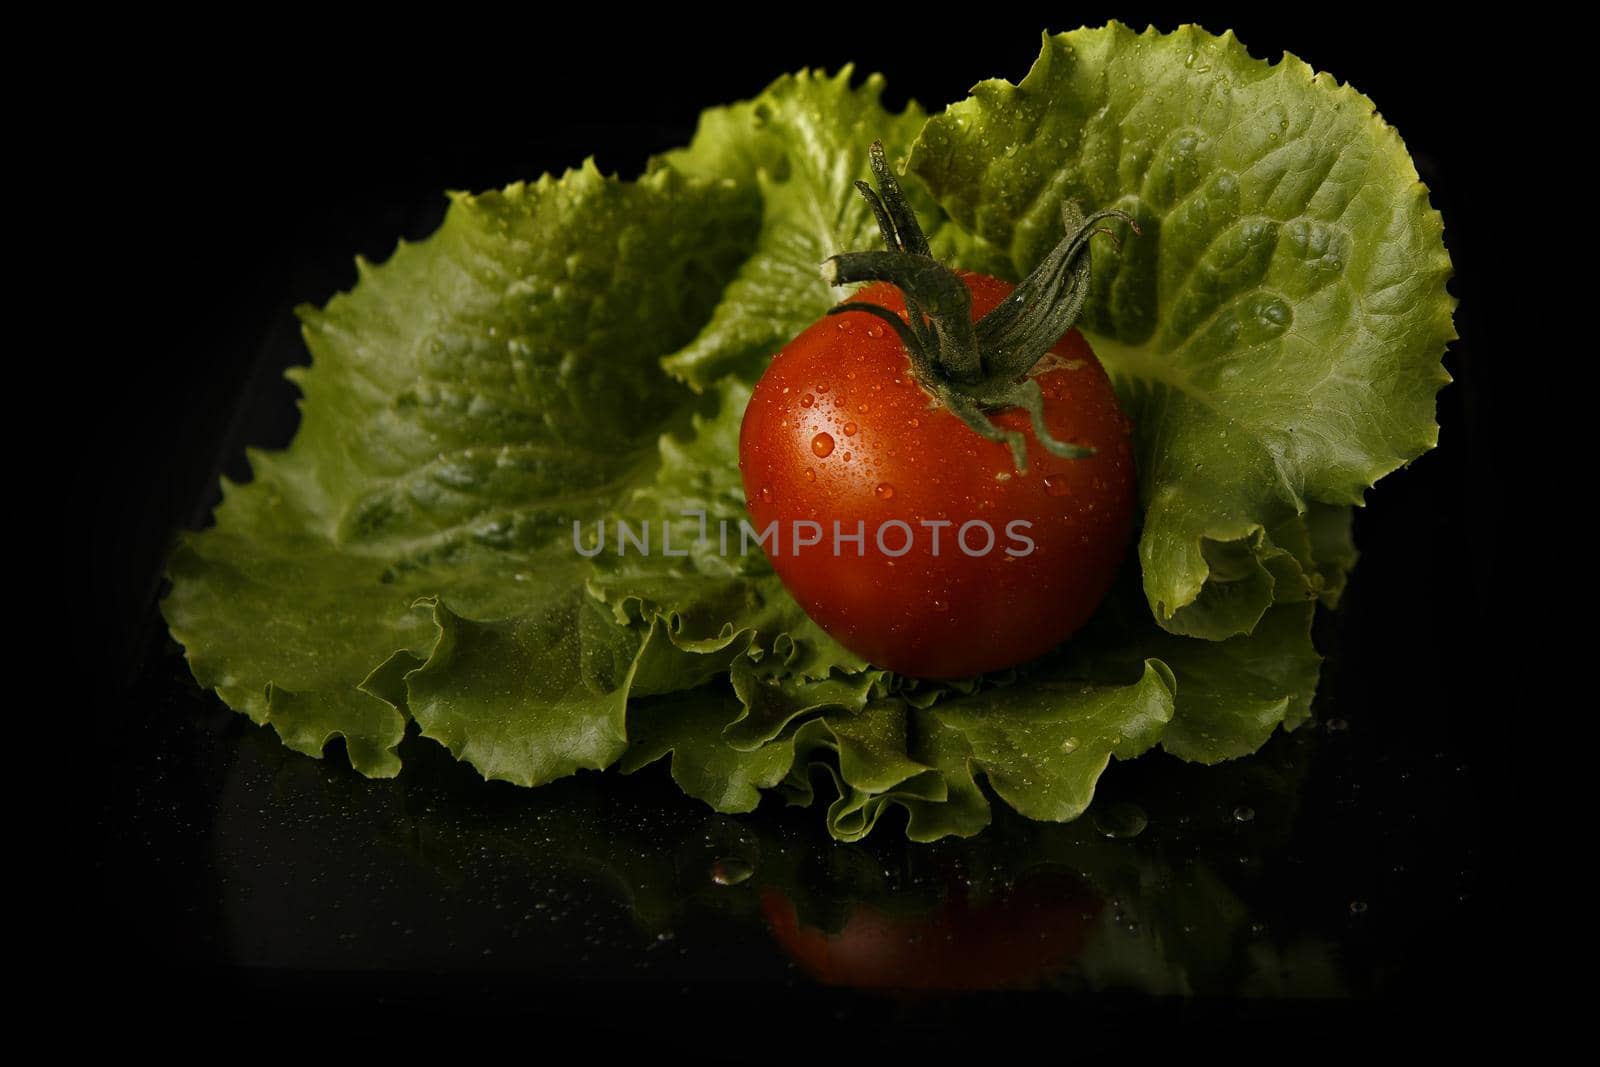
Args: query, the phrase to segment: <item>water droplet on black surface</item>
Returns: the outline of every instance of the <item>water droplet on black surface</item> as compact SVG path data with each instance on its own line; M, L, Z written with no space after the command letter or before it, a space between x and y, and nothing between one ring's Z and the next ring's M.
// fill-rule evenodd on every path
M727 886L737 885L746 881L754 874L754 868L748 862L737 858L722 858L714 861L711 868L711 880L718 885Z
M1105 837L1117 839L1130 839L1136 837L1148 827L1148 817L1145 811L1137 805L1129 802L1113 802L1098 810L1095 816L1095 825Z

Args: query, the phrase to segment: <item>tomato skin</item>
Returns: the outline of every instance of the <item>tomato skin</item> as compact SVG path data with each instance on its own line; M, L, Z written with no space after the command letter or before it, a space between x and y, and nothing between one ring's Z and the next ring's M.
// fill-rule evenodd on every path
M1128 420L1119 407L1107 375L1080 332L1070 330L1032 372L1045 397L1046 426L1058 440L1095 447L1091 459L1061 459L1037 444L1025 412L1014 408L994 415L994 422L1027 435L1029 470L1018 474L1008 446L981 437L915 383L903 344L888 325L864 312L848 312L818 320L776 355L754 391L741 426L740 463L747 504L757 531L777 520L781 542L769 558L787 588L814 621L848 649L876 664L912 677L959 678L1020 664L1056 646L1085 623L1108 591L1126 551L1136 508L1136 480ZM1003 301L1015 286L987 276L964 273L977 319ZM956 539L963 524L982 521L994 532L993 548L970 556ZM898 288L878 282L852 297L899 313L905 307ZM807 520L821 525L822 543L795 551L792 523ZM864 545L841 541L834 555L834 522L848 536L864 523ZM878 528L893 519L910 526L911 550L895 559L907 536L899 528ZM966 547L977 551L987 540L982 526L972 526ZM1018 538L1008 536L1008 523L1023 521L1032 551ZM944 522L935 556L931 523Z

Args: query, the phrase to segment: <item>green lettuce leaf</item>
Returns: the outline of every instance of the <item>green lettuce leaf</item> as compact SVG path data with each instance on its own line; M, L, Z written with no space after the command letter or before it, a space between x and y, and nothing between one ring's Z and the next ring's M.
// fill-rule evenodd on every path
M974 834L991 820L980 778L1008 805L1031 819L1069 822L1086 810L1111 759L1133 759L1156 745L1185 760L1212 763L1253 752L1280 726L1291 729L1307 718L1321 665L1309 634L1313 604L1297 603L1270 609L1252 634L1220 642L1175 636L1155 625L1131 583L1086 631L1053 657L1021 669L1008 684L946 691L928 708L915 708L899 698L872 701L858 711L821 713L795 730L795 761L785 786L796 802L810 803L818 780L828 783L835 796L827 814L830 831L841 840L859 840L891 806L905 809L908 835L915 841ZM877 738L866 759L851 756L852 738L864 733Z
M717 394L725 413L701 463L681 461L677 433L707 425L695 396L661 369L662 358L700 334L719 310L738 305L740 267L759 257L777 216L830 201L874 137L908 142L923 117L890 115L877 104L880 79L853 89L845 75L783 78L759 100L708 116L702 137L721 145L712 167L698 174L691 151L654 164L637 184L602 178L593 168L480 196L457 196L439 233L376 268L361 262L359 287L303 317L314 366L291 373L305 393L302 430L283 454L252 453L253 482L227 487L212 529L187 536L169 565L173 588L162 607L199 680L301 751L317 755L337 736L363 774L394 775L407 717L489 777L530 785L619 760L629 745L629 699L693 689L750 663L732 737L750 753L773 740L771 722L826 706L859 705L879 673L838 646L803 615L757 552L709 574L654 555L621 593L573 544L592 519L649 518L652 500L671 518L696 498L713 518L744 516L733 449L744 398L733 381ZM783 123L814 123L805 146L833 145L834 161L812 175L793 165L796 133ZM814 264L789 320L819 315L830 300ZM855 234L868 210L854 200L836 213L840 234ZM784 178L769 208L767 167ZM719 805L747 795L732 787L717 791ZM818 230L813 243L843 239Z
M751 388L729 377L708 398L715 406L694 413L688 433L664 436L660 442L660 465L655 480L628 493L616 511L585 531L585 548L592 550L603 536L611 539L594 557L588 588L595 597L611 605L619 624L646 625L656 617L664 619L678 643L685 647L739 633L757 656L776 656L793 672L808 679L824 679L834 670L856 674L870 666L819 629L785 590L763 553L739 525L749 521L738 466L738 432ZM640 538L652 536L655 550L647 554L619 541L619 522Z
M730 374L753 384L778 350L840 299L820 275L820 263L840 250L875 247L880 241L875 218L852 184L868 172L868 151L873 140L881 140L891 160L902 162L926 117L914 102L896 116L881 107L882 76L872 74L858 87L851 87L852 68L847 66L834 77L808 71L778 80L756 100L706 112L691 146L660 158L655 165L698 175L730 177L757 188L763 207L761 236L755 253L744 263L709 323L692 342L663 360L667 370L699 390ZM975 269L992 258L981 244L942 222L942 212L918 185L908 190L936 254L966 261Z
M672 778L687 794L704 801L719 812L749 812L760 802L760 790L777 786L789 772L794 756L792 738L745 751L723 742L722 729L742 712L738 696L722 686L673 693L640 701L630 714L630 744L618 767L629 774L670 754Z
M366 774L393 775L406 715L489 775L526 783L615 762L625 746L622 718L629 667L642 641L583 593L589 567L570 547L573 521L606 512L654 471L659 431L685 417L693 396L659 372L660 352L695 335L755 238L758 219L737 189L662 169L633 184L605 178L588 165L563 177L477 196L456 195L440 232L375 267L362 263L357 289L302 317L314 365L291 373L304 392L301 430L285 453L252 453L253 482L227 487L212 529L186 536L169 565L172 589L162 608L198 679L299 750L318 755L332 737L344 737L353 765Z
M1017 85L991 80L926 125L910 163L954 221L1009 256L1015 277L1027 272L1059 238L1061 201L1075 199L1086 210L1119 207L1138 219L1142 237L1119 225L1121 250L1104 240L1093 249L1093 289L1082 321L1134 421L1145 518L1139 549L1147 600L1162 625L1176 632L1219 639L1250 631L1276 601L1336 593L1348 555L1326 557L1332 573L1291 549L1313 507L1360 505L1365 488L1435 445L1434 396L1448 379L1439 359L1454 334L1441 222L1398 135L1377 114L1370 100L1289 55L1276 65L1253 59L1231 34L1216 37L1190 26L1168 35L1113 25L1047 37L1033 70Z

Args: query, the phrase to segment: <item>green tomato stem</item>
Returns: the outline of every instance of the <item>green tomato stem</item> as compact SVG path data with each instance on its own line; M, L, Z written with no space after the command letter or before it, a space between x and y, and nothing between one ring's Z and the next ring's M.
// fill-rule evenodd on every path
M1094 455L1093 449L1057 441L1045 427L1042 392L1028 374L1075 323L1088 296L1090 281L1089 241L1097 234L1116 236L1098 223L1113 219L1125 223L1136 235L1141 232L1131 214L1113 208L1086 217L1071 200L1062 205L1064 236L1004 303L973 324L970 290L955 272L932 257L928 242L885 156L881 142L874 142L868 156L878 189L863 180L854 183L874 213L886 250L835 254L823 264L823 277L832 286L879 280L898 286L905 298L905 317L869 303L851 300L832 308L830 315L854 311L872 314L890 324L906 349L919 384L975 432L1009 445L1018 471L1027 470L1025 437L995 425L988 413L1015 406L1027 411L1037 441L1051 453L1071 459Z

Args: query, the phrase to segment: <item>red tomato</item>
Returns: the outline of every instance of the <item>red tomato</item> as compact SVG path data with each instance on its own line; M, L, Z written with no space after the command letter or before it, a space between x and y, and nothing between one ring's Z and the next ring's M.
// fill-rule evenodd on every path
M959 678L1023 663L1059 644L1087 621L1110 587L1128 544L1136 503L1136 481L1127 421L1103 369L1082 334L1071 329L1031 373L1045 395L1045 425L1056 439L1096 449L1088 459L1064 459L1040 447L1022 410L999 411L992 421L1027 435L1028 470L1018 473L1010 449L975 432L914 382L908 356L894 330L868 313L849 312L821 319L778 353L755 388L741 427L740 463L748 507L758 533L775 521L777 541L762 543L781 580L811 618L848 649L878 665L914 677ZM1014 286L986 275L965 274L975 321L1007 298ZM901 313L905 304L897 287L876 282L851 298Z
M977 904L956 893L928 915L895 917L867 904L857 904L841 931L830 933L801 923L794 905L778 889L764 888L761 905L773 935L804 971L822 984L855 988L917 990L978 990L1034 986L1060 972L1081 954L1103 902L1091 888L1065 873L1030 876L1024 883L994 899Z

